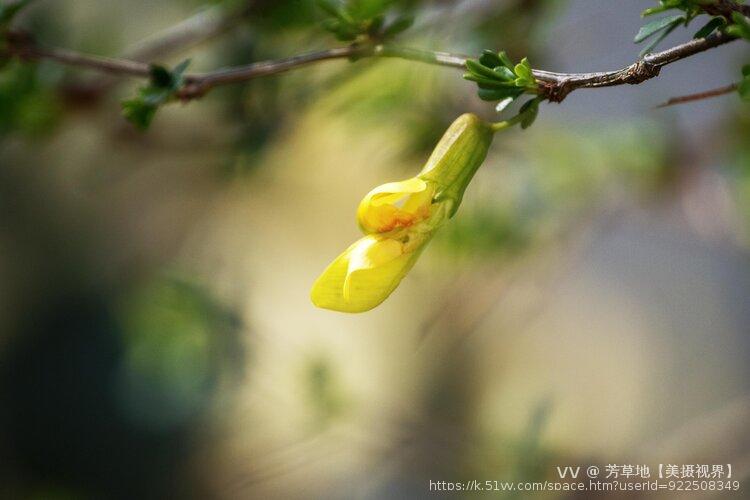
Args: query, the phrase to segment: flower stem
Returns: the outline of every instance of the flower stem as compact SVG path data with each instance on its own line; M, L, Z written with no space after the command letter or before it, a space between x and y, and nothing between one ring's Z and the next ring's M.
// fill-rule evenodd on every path
M498 122L493 122L489 124L492 131L495 132L508 128L520 122L525 114L526 113L520 113L507 120Z
M522 123L525 119L530 119L526 126L528 126L533 120L534 116L528 116L531 115L535 115L538 110L538 104L544 99L542 96L538 96L524 104L519 113L507 120L498 122L493 122L489 124L490 129L495 132L508 128L518 123Z

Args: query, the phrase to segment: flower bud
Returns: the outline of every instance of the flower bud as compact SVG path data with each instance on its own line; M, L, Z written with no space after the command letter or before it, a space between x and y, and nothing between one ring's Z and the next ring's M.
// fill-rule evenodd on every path
M434 234L457 210L464 192L476 171L486 156L493 134L492 128L473 114L464 114L454 121L442 138L419 175L403 181L386 183L370 191L362 200L357 211L357 221L365 236L352 245L327 267L313 285L311 293L312 302L319 307L345 312L362 312L374 308L386 299L410 270Z

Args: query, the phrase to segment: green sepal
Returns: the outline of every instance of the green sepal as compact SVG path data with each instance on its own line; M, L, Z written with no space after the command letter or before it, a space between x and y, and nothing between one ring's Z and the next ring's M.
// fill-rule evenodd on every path
M456 119L447 130L437 145L418 177L426 181L434 183L438 187L433 201L438 202L453 201L447 217L452 217L458 209L465 191L476 171L485 159L494 134L489 125L473 114L467 113Z

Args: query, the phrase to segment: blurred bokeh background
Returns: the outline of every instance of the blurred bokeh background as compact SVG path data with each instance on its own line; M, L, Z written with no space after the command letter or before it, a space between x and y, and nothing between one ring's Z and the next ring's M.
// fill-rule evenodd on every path
M316 309L309 301L309 287L323 267L358 236L353 214L361 197L376 185L415 174L450 121L468 110L492 119L495 112L456 71L394 59L327 62L278 76L214 90L203 99L162 109L147 132L139 133L121 117L119 101L133 94L141 81L111 78L46 62L13 63L0 71L0 497L44 499L113 498L420 498L440 495L427 491L428 480L542 480L556 477L555 465L731 463L738 480L750 476L750 140L750 109L734 95L666 109L653 109L669 97L735 82L749 50L737 43L675 63L645 85L576 91L561 105L544 104L533 128L500 133L458 212L391 298L370 313L347 315ZM147 54L149 59L172 65L189 56L195 72L340 45L322 29L313 2L305 0L162 0L37 0L18 21L43 42L103 55L144 54L144 44L187 19L214 28L214 35ZM528 55L534 67L557 71L612 70L634 61L640 48L630 43L649 1L416 0L402 3L417 16L399 44L475 55L484 48L505 49L515 59ZM665 44L686 40L692 33L675 33Z

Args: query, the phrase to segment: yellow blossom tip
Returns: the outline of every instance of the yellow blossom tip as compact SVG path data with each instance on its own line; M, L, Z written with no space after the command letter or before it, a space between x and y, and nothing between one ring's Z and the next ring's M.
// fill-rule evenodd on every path
M428 240L424 240L418 245L407 250L399 240L370 235L362 238L353 244L327 267L313 285L311 292L311 301L318 307L343 312L355 313L367 311L382 303L395 289L414 264Z

